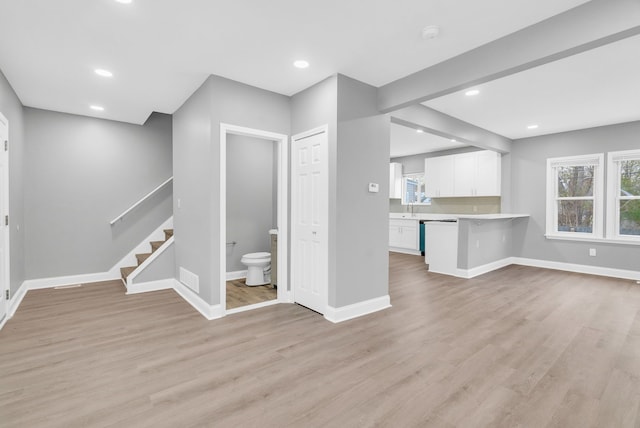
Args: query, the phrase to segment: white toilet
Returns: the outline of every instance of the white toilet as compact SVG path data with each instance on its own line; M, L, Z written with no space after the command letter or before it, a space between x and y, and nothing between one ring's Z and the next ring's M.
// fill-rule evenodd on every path
M243 255L241 261L248 269L246 280L246 286L255 286L267 284L271 281L270 275L271 271L271 254L267 252L258 252L256 253L251 253Z

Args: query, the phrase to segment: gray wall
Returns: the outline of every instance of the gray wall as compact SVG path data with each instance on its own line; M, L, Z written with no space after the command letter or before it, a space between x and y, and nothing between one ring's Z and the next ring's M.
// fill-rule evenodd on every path
M10 290L12 295L18 290L25 278L25 261L24 256L25 252L24 217L24 152L25 142L23 108L21 102L18 98L2 72L0 70L0 112L9 120L9 139L10 143L9 154L9 204L10 226Z
M511 154L511 202L513 211L519 213L527 213L531 215L529 221L522 224L516 223L514 239L514 255L519 257L620 269L633 270L640 270L640 246L605 243L551 240L545 239L546 203L546 158L635 149L639 148L640 122L628 123L524 139L514 141ZM588 257L588 248L597 248L597 257Z
M246 270L246 266L242 264L240 260L244 254L255 252L270 252L270 237L267 230L277 227L277 163L274 163L274 154L277 144L268 140L228 134L227 139L227 238L227 242L235 241L236 245L227 245L227 272Z
M388 295L388 215L390 122L389 116L379 114L377 108L377 89L342 75L338 75L338 115L336 188L336 231L334 251L330 251L330 257L335 258L335 282L328 285L335 288L335 298L334 307L340 307ZM368 183L378 183L380 191L376 193L368 193Z
M292 133L296 134L323 125L328 125L328 204L329 248L328 271L328 304L335 308L388 295L388 171L390 128L389 116L379 114L376 105L376 88L341 75L331 77L292 97ZM368 182L380 183L380 192L374 195L368 192Z
M110 221L172 175L171 116L154 113L143 126L29 108L25 108L26 151L25 162L25 229L26 279L32 279L102 272L109 269L172 214L172 186L168 185L116 225L110 226Z
M332 76L305 90L291 97L291 120L292 136L328 124L328 231L329 235L328 240L329 251L328 266L328 282L329 286L328 295L329 304L335 307L336 261L331 255L336 253L337 219L336 195L337 189L336 181L337 155L337 123L338 113L337 88L338 76Z
M458 225L458 268L465 269L469 269L512 257L512 222L526 222L526 219L506 219L483 221L460 219Z
M153 260L149 266L133 279L133 284L155 281L159 280L177 278L175 267L175 244L171 245L154 260Z
M290 106L288 97L215 76L210 76L173 116L174 166L174 220L176 255L176 272L181 266L199 276L200 285L200 298L213 305L220 303L220 193L219 167L220 163L220 124L224 123L290 135ZM181 207L176 206L179 199Z
M459 198L432 198L432 205L417 205L412 208L415 213L435 213L458 214L489 214L501 212L501 197L461 197ZM424 172L426 158L477 151L482 149L475 147L467 147L448 150L394 158L389 159L392 162L397 162L403 164L403 174L422 173ZM396 213L409 211L410 207L402 204L400 199L389 199L389 212ZM502 198L505 199L505 188L503 179ZM501 155L504 159L505 154ZM503 167L505 163L503 160Z

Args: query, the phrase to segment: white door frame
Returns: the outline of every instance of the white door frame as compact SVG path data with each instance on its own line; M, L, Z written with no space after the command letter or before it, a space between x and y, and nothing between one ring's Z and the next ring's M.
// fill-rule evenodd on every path
M288 265L289 252L288 247L288 230L289 226L288 213L289 190L288 186L289 174L288 176L289 164L288 158L289 152L289 139L287 135L222 123L220 127L220 259L219 263L220 271L220 301L222 317L230 312L237 312L278 303L292 302L289 292ZM226 158L228 134L245 136L273 141L277 144L278 155L277 216L278 242L278 252L277 267L278 277L277 300L226 311L226 230L227 222L226 215L227 197Z
M329 179L328 174L329 153L328 148L329 141L328 140L328 132L329 128L328 125L323 125L295 135L291 137L291 145L296 141L316 135L324 132L327 138L326 142L327 146L327 155L326 162L324 166L327 180ZM295 259L292 253L291 268L292 266L291 272L292 274L290 296L291 302L296 302L295 298L294 275L295 266L294 265ZM327 255L327 264L326 268L327 270L325 279L326 283L324 286L325 310L329 307L328 294L328 252ZM328 251L328 243L329 217L327 214L327 220L326 228L327 232L326 236L327 242L327 253ZM292 202L292 224L295 220L296 212ZM293 171L294 167L292 162L292 170L291 174L292 186L296 183L294 183ZM294 226L292 228L292 243L295 238ZM292 196L294 191L292 189Z
M5 140L0 137L0 156L2 156L2 161L4 165L3 172L4 176L2 181L4 186L0 191L2 199L2 206L5 212L0 212L0 227L6 228L4 235L4 262L5 268L3 277L0 280L0 289L1 293L0 298L4 301L6 312L4 322L9 318L10 312L9 301L5 299L6 293L10 288L10 227L4 225L4 216L9 214L9 161L8 150L5 150ZM0 112L0 121L6 128L6 141L9 141L9 123L6 117ZM0 329L2 326L2 322L0 322Z

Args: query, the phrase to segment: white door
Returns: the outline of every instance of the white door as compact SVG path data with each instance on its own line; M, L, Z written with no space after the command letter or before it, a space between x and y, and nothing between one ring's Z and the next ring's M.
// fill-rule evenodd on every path
M8 252L8 227L5 223L5 215L8 215L8 154L7 150L8 132L8 122L4 116L0 113L0 293L0 322L6 317L8 308L7 293L9 289Z
M323 128L293 137L292 152L292 249L291 257L292 267L292 288L295 302L323 314L328 303L328 188L327 130Z

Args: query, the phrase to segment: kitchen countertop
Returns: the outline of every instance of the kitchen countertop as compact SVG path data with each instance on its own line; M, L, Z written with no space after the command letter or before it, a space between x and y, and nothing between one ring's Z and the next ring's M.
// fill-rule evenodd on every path
M529 217L529 214L511 214L507 213L487 214L435 214L417 213L413 215L409 213L390 213L388 218L393 219L424 220L429 221L456 220L462 219L463 220L488 220L511 219Z

